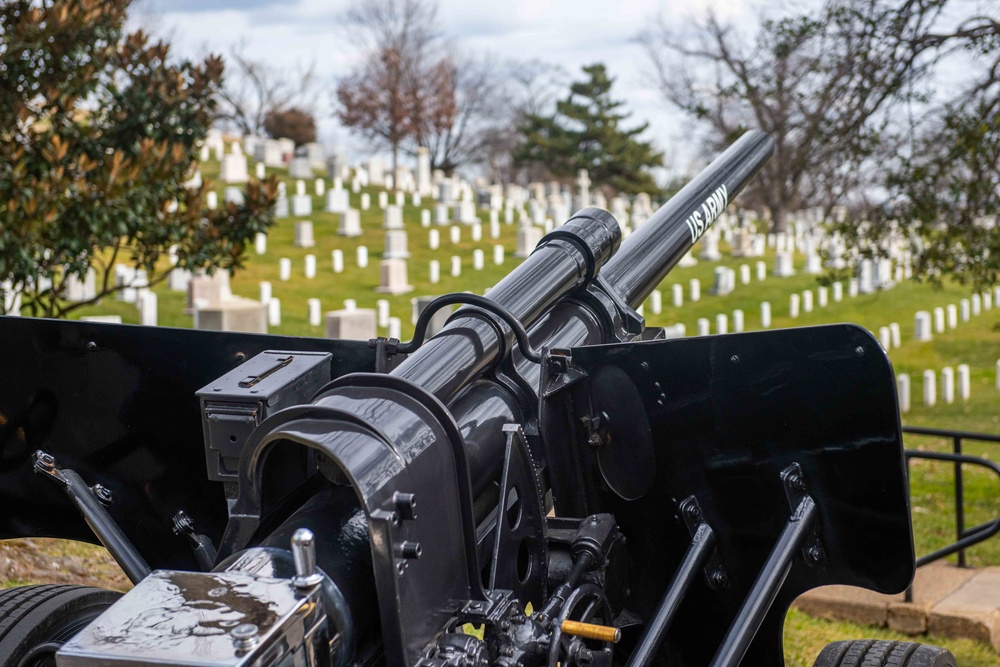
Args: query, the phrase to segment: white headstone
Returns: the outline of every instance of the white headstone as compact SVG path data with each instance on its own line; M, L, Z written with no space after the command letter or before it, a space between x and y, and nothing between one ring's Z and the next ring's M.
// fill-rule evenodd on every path
M910 378L908 374L904 373L897 374L897 391L900 413L909 413L911 405L911 395Z
M433 284L438 283L440 278L440 262L437 260L431 260L429 263L429 281Z
M259 283L260 301L263 303L267 304L271 299L273 295L271 282L267 281L262 281Z
M770 328L771 324L771 308L769 302L763 301L760 306L761 314L761 324L762 328Z
M389 317L387 325L387 333L388 337L397 339L401 338L402 332L401 318L395 317Z
M775 266L774 275L781 277L789 277L795 275L792 252L778 252L775 256Z
M811 290L805 290L802 295L802 308L803 312L807 313L812 312L813 308L813 294Z
M746 285L750 284L751 278L751 273L750 266L744 264L739 267L741 284Z
M290 280L291 274L291 259L287 258L280 258L279 261L279 280L284 281Z
M936 307L933 311L933 316L934 332L940 334L945 333L945 313L944 309L940 307Z
M858 277L859 285L858 289L861 294L867 294L873 292L875 288L873 269L873 262L869 259L864 259L860 262L859 269L859 273Z
M961 364L957 366L957 373L958 395L961 400L968 400L971 395L970 368L968 364Z
M927 311L918 311L915 316L915 323L914 338L918 341L928 341L932 340L931 316Z
M733 326L732 328L734 333L740 333L744 331L744 315L743 310L737 309L733 311L732 318Z
M375 291L395 295L402 294L413 290L413 286L408 284L407 265L405 259L383 259L380 263L380 269L381 281L380 285Z
M208 210L216 210L218 207L218 193L214 191L209 191L206 195L206 206Z
M697 326L698 336L705 336L710 335L710 321L706 318L699 318L697 321Z
M756 264L757 281L765 281L767 274L767 267L766 262L762 261L758 261Z
M378 192L378 204L379 208L384 209L388 206L388 193L384 191Z
M485 264L484 253L481 249L475 249L472 256L473 258L473 270L482 270Z
M311 298L307 300L308 308L308 317L309 325L315 327L319 327L322 321L320 302L319 298Z
M431 211L428 209L421 209L421 226L425 228L429 227L431 224Z
M255 166L255 175L258 180L263 180L266 175L265 164L262 162L257 162Z
M254 240L255 252L258 255L262 255L266 253L267 241L267 235L263 233L257 233Z
M970 299L971 305L971 313L974 317L980 315L981 311L981 296L978 294L973 294Z
M137 303L139 311L140 325L151 326L157 326L158 316L158 298L156 293L150 290L144 289Z
M817 305L822 308L827 307L828 303L828 290L826 286L821 286L817 288Z
M316 257L312 254L307 254L304 259L304 274L307 279L311 279L315 278L316 272Z
M923 373L923 402L925 406L932 407L936 404L936 383L935 372L932 370L925 370Z
M728 318L726 314L718 314L716 317L716 333L720 335L728 333Z
M674 307L681 307L683 304L683 294L684 292L682 284L674 284L671 286L672 294L672 302Z
M330 213L341 213L350 208L350 193L342 189L332 189L326 192L326 196L325 210Z
M267 313L268 325L272 327L277 327L281 325L281 310L280 299L272 298L267 302Z
M325 181L321 178L316 178L314 184L315 192L316 196L323 197L325 193Z
M957 307L953 304L946 305L946 324L949 329L954 329L957 327L958 315Z
M376 312L371 309L355 309L350 310L344 309L327 312L325 318L325 334L326 338L353 340L369 340L375 337L377 332L376 325Z
M960 304L961 319L964 323L970 321L971 311L971 305L969 299L961 299Z
M713 294L723 296L730 294L733 290L733 286L730 279L733 272L726 267L715 267L714 274L714 284L710 291Z
M950 404L954 402L955 394L955 383L954 370L950 367L945 367L941 369L941 395L942 399L946 404Z
M843 297L843 288L842 283L838 282L834 282L832 286L833 302L841 302Z
M470 227L470 233L472 241L479 243L482 239L482 228L481 224L477 223L473 223Z
M225 183L246 183L249 179L247 167L247 156L241 153L232 153L224 156L220 166L220 179Z
M690 302L698 302L700 299L700 281L697 279L691 279L689 283L690 292Z
M460 257L456 256L452 256L451 259L451 273L450 271L452 277L459 277L461 274L461 262Z
M884 351L889 351L891 348L891 335L888 327L880 327L878 334L878 339Z
M517 232L517 244L515 253L515 257L520 258L526 258L532 253L542 237L542 232L537 227L531 226L520 226Z
M437 250L440 246L440 235L438 229L431 229L428 233L428 245L431 250Z
M368 248L362 245L357 248L356 252L356 256L357 264L359 268L366 268L368 265Z
M403 229L402 208L398 206L393 205L384 207L384 229Z
M385 249L383 255L383 259L406 259L410 257L408 250L408 240L406 231L402 229L392 229L385 232Z
M294 243L295 247L308 248L315 246L315 241L313 235L313 223L310 221L300 221L295 223L295 236Z
M343 302L343 310L352 311L357 309L357 303L355 299L345 299Z
M799 317L800 297L798 294L792 294L790 297L790 317L795 318Z
M493 245L493 261L495 265L502 265L504 262L504 247L501 245Z
M389 313L390 304L388 300L382 299L378 299L376 303L377 323L379 327L388 327Z
M662 293L658 290L654 290L650 295L650 310L653 315L659 315L662 311Z
M901 330L899 324L895 322L889 324L890 336L892 347L898 349L901 345Z
M449 228L450 242L453 244L459 244L461 237L461 229L457 226L452 226Z
M851 298L857 297L859 290L859 281L856 279L850 279L848 285L848 296Z
M339 236L350 237L357 237L362 235L362 230L360 222L360 212L356 209L349 208L339 214L339 222L337 232Z
M361 193L360 198L360 208L362 211L366 211L370 209L371 205L371 199L369 193Z
M344 269L344 257L343 250L339 249L336 249L331 252L331 265L334 273L341 273Z

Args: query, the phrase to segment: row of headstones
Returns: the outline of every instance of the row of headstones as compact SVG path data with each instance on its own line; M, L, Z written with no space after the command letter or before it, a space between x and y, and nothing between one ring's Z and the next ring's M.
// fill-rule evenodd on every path
M400 294L413 290L412 286L408 284L408 272L406 259L388 252L380 262L380 270L381 282L376 291L392 294ZM342 273L345 267L343 250L337 248L331 252L331 268L334 273ZM317 274L317 260L315 255L309 254L304 257L304 277L312 280ZM292 262L290 258L279 258L279 281L287 281L291 279L292 269ZM473 270L479 271L485 269L486 255L482 249L474 249L471 254ZM369 255L367 246L359 246L356 250L356 263L358 268L367 268L369 263ZM429 281L436 284L440 279L440 262L432 259L429 263ZM451 256L450 261L450 272L453 277L460 277L463 264L461 256ZM498 266L503 265L505 258L505 251L503 245L494 245L492 255L493 263Z
M376 302L376 309L358 308L356 299L345 299L342 309L323 313L320 299L311 297L307 302L307 320L310 327L324 326L326 338L361 340L368 340L377 336L377 327L385 329L389 338L401 338L402 318L390 316L390 304L388 300L381 299ZM268 283L261 283L261 300L268 310L269 324L273 326L279 326L281 322L281 301L270 295ZM428 325L426 336L432 336L442 328L451 312L451 308L443 308L434 314ZM415 324L423 309L436 297L426 296L411 298L411 322Z
M915 340L924 342L932 340L934 333L943 334L949 329L957 328L960 314L962 322L969 322L973 316L979 316L982 311L991 309L994 302L1000 305L1000 287L996 287L992 295L988 291L981 294L974 294L969 298L961 299L959 305L950 304L943 308L937 306L933 311L933 317L930 311L918 311L915 315Z
M940 392L941 400L947 404L954 403L956 396L956 377L957 379L957 397L962 400L968 400L971 395L970 366L966 364L960 364L954 369L950 367L941 368L940 381ZM936 406L938 399L938 385L935 371L929 369L923 371L922 397L924 406L931 407ZM900 372L897 376L897 393L900 412L905 413L911 410L911 382L909 374ZM997 363L997 386L1000 390L1000 359Z
M391 219L387 216L385 228L385 246L387 252L406 252L408 235L400 220ZM294 247L313 248L316 244L313 222L309 221L297 221L294 227ZM348 214L342 214L341 223L337 232L339 236L355 238L361 235L361 228L356 217L351 218ZM267 235L260 233L255 236L254 246L256 254L265 255L267 250ZM428 245L431 250L437 250L440 246L440 230L430 229L428 233ZM469 227L471 241L477 243L483 240L483 227L477 222ZM522 241L526 243L531 239L540 239L543 230L532 227L519 229L525 230ZM461 243L462 227L452 226L448 229L450 242L454 245ZM500 223L490 223L489 235L492 240L498 240L501 236ZM537 242L527 250L533 249Z

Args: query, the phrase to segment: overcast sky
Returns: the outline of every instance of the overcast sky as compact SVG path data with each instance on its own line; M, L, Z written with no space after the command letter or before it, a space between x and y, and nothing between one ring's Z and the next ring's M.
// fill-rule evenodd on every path
M535 59L559 64L574 78L584 65L602 61L617 80L613 94L626 102L635 122L650 121L648 137L666 152L667 160L680 170L697 157L686 120L668 108L649 81L643 49L633 39L662 12L679 30L690 15L702 15L708 7L737 20L747 20L755 14L747 0L503 0L496 3L464 0L438 0L442 32L464 51L526 60ZM338 125L332 117L329 92L338 76L349 72L357 56L339 28L347 3L340 0L146 0L138 7L140 22L168 35L177 54L195 56L209 51L224 52L232 45L245 39L255 57L289 69L300 63L316 62L321 90L317 111L322 142L357 156L369 148Z
M667 169L685 172L703 165L712 156L702 156L692 122L670 108L651 83L646 55L634 38L654 24L657 16L663 16L673 32L682 33L693 17L703 17L709 8L749 33L756 24L762 7L801 10L819 0L498 0L438 0L442 34L464 52L520 60L536 59L561 65L572 79L579 78L581 66L602 61L617 80L612 95L625 101L635 123L649 121L650 128L646 136L665 152ZM348 73L360 58L341 28L348 0L136 0L136 22L168 37L179 55L196 56L211 52L225 53L235 44L246 43L248 56L294 72L296 65L316 62L319 94L316 108L321 142L356 159L370 155L372 146L353 137L332 118L331 93L338 77ZM935 88L954 87L968 75L967 63L961 59L939 72ZM954 9L962 16L975 11L989 13L997 0L957 0Z

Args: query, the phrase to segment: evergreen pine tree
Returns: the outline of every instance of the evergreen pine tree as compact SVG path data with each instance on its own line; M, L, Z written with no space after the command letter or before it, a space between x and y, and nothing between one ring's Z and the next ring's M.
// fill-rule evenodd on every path
M640 192L655 193L658 189L648 169L662 165L662 153L656 151L651 143L638 138L648 127L648 122L627 130L621 125L630 115L621 111L624 102L611 99L611 88L615 80L609 77L603 64L599 63L582 68L588 80L572 83L567 99L557 102L555 114L549 115L526 115L521 126L522 141L515 153L517 164L541 163L557 178L574 177L579 169L587 169L593 182L609 186L620 192L631 194Z

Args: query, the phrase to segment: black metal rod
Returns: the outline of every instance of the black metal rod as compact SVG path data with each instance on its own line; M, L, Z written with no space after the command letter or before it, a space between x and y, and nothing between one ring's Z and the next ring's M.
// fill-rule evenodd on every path
M131 581L136 584L150 574L151 569L122 530L97 499L84 480L74 471L64 467L60 472L65 482L65 491L101 543L111 554Z
M712 663L712 667L734 667L740 663L787 576L794 558L808 535L817 514L815 503L810 496L804 496L787 523L725 638Z
M962 465L961 461L956 461L954 465L955 485L955 505L956 527L956 543L961 542L963 537L965 524L964 507L964 485ZM953 439L953 453L957 455L962 455L962 438L957 435ZM963 568L966 567L966 556L964 548L958 551L958 566Z
M637 307L657 287L667 274L682 258L722 211L737 195L760 169L774 150L773 142L764 132L748 131L659 209L622 243L621 248L602 270L602 277L631 307Z
M973 440L987 442L1000 443L1000 435L987 434L945 429L909 426L903 426L901 430L905 433L916 435L934 436L947 438L960 437L964 440Z
M649 622L637 646L627 663L627 667L646 667L651 663L660 647L688 589L712 551L715 542L714 533L708 524L700 524L686 553L671 582L658 605L653 617Z
M930 553L916 560L916 567L920 567L953 554L990 538L1000 532L1000 518L980 525L964 534L953 544Z

